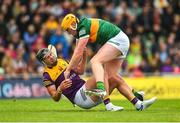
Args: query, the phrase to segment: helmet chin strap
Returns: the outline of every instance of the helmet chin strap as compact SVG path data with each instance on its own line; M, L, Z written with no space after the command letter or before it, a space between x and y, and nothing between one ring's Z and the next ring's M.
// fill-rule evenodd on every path
M43 65L47 66L44 61L42 61Z

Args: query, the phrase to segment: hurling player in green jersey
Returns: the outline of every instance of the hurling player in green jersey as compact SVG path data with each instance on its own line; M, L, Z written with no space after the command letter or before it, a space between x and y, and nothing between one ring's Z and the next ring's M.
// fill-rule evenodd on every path
M91 62L92 69L97 85L97 89L87 91L87 94L93 94L99 96L105 99L108 94L109 96L108 89L109 89L107 80L108 81L122 82L121 83L120 90L122 90L122 94L130 101L134 104L137 109L137 110L141 110L145 108L147 104L155 102L156 98L152 98L151 100L145 102L141 101L132 93L132 89L128 86L119 74L118 72L124 59L126 56L129 48L130 42L129 44L129 39L127 36L120 28L113 24L104 20L91 18L84 18L80 20L74 15L72 14L67 14L63 19L61 25L62 29L66 31L70 34L77 38L77 41L75 49L73 55L67 68L64 73L65 78L68 79L70 74L70 72L80 61L81 60L84 48L86 47L88 43L96 43L101 45L100 49L98 51L93 57L90 62Z

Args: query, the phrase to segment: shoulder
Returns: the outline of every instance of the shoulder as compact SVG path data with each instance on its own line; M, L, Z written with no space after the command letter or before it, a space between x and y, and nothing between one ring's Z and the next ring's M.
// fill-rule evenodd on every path
M51 78L48 72L44 72L43 75L43 85L46 87L54 84L54 83Z
M90 19L85 17L81 18L78 24L78 27L77 28L79 29L83 27L85 28L89 27L90 23Z
M62 58L58 58L58 63L65 64L69 64L69 61Z
M89 37L88 34L89 36L90 30L91 22L89 18L82 18L79 23L77 28L78 32L78 39L84 37Z
M86 17L82 17L79 22L80 24L88 21L89 19Z

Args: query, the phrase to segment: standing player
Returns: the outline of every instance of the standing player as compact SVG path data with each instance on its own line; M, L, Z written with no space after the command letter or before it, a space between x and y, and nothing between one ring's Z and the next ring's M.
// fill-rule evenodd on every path
M97 88L98 89L86 91L90 94L99 95L97 96L103 97L109 94L107 90L108 90L107 83L106 86L106 91L105 89L104 82L108 83L107 82L107 77L109 81L113 81L116 83L120 82L120 84L119 88L124 96L129 100L139 109L141 108L143 103L134 96L131 90L131 89L121 77L118 72L125 57L126 57L129 47L129 39L125 33L119 28L111 23L108 22L100 19L86 18L79 20L76 16L72 14L67 14L63 19L61 25L62 29L66 31L70 34L77 38L77 41L75 49L72 57L68 66L64 73L66 79L69 78L70 72L75 66L77 66L82 56L84 48L85 48L88 43L97 43L102 45L98 52L95 55L91 60L92 70L97 84Z
M43 48L45 49L40 49L37 54L37 59L44 65L43 82L48 91L51 96L55 101L59 101L60 98L62 94L66 96L72 103L86 109L91 108L101 103L102 101L100 97L94 96L88 96L83 93L87 90L92 89L96 87L95 79L96 78L92 77L88 80L86 82L77 75L79 74L83 74L85 66L86 58L86 52L83 53L83 59L79 65L77 67L70 71L70 78L65 80L64 76L64 72L68 65L68 64L65 60L61 59L57 59L57 58L52 51L47 48ZM104 102L107 111L116 111L124 109L122 108L124 107L114 106L110 101L110 99L105 99ZM142 110L150 106L154 102L154 98L149 100L141 102L143 106L137 110ZM112 92L114 88L117 88L121 93L121 90L119 90L120 83L117 83L109 81L110 88L109 90L110 94Z

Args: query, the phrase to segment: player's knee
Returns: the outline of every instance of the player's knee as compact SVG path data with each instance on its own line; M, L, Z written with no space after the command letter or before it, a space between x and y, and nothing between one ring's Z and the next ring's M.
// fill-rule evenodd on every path
M108 71L108 79L112 79L112 80L116 79L116 75L111 72Z
M92 58L90 61L91 66L92 65L97 64L101 64L101 63L98 59Z
M108 80L114 81L115 82L119 82L120 81L120 77L119 79L118 75L114 74L109 74L108 76Z
M108 77L108 81L115 81L115 80L114 76L110 75Z
M108 76L108 81L110 86L117 87L118 85L118 83L116 79L114 78L116 77L111 76L109 78Z
M126 84L125 81L121 78L122 77L116 74L114 75L109 76L108 80L114 82L118 85L121 85Z

